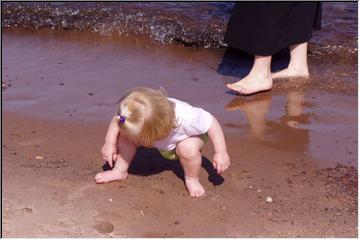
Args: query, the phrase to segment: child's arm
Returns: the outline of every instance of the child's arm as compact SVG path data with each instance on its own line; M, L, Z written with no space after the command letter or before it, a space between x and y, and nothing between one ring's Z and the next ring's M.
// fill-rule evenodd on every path
M227 151L224 135L221 127L219 123L215 117L213 117L213 120L209 130L208 129L208 134L213 144L215 152L213 160L213 165L219 174L220 173L224 172L229 166L230 164L230 160Z
M102 148L101 152L104 160L108 162L111 168L112 166L113 168L113 161L116 161L117 153L118 155L117 144L117 140L120 130L116 116L114 116L108 128L105 139L105 142Z

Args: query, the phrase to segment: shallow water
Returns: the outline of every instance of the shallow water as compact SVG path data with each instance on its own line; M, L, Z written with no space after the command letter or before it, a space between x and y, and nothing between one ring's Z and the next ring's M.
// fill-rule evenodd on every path
M66 29L73 31L92 31L104 36L114 35L129 36L127 35L145 36L164 44L175 42L190 46L218 48L227 46L223 41L228 19L235 3L223 2L153 2L149 3L107 2L62 2L48 3L36 2L26 3L12 2L2 4L2 27L11 27L22 26L36 28ZM353 2L323 3L323 9L322 30L314 33L310 47L311 53L323 61L333 61L350 59L354 60L357 56L357 30L358 26L357 3Z
M226 135L231 139L229 148L236 152L239 143L258 146L258 149L269 148L277 149L291 154L307 156L332 167L338 163L357 166L357 100L356 75L352 73L347 75L340 74L354 71L355 67L344 64L333 65L331 69L327 69L327 64L311 64L312 79L308 82L300 81L275 82L275 87L271 92L248 97L240 97L227 92L224 84L231 81L246 68L252 66L242 64L237 68L226 62L221 52L204 49L185 48L179 45L162 45L145 39L115 38L104 38L93 33L82 33L42 30L36 32L19 30L5 30L3 37L3 80L10 85L3 94L3 110L54 121L87 122L109 122L121 93L130 88L141 86L146 86L154 88L165 87L171 97L178 98L204 108L216 116L223 125ZM221 68L232 70L228 74L219 74Z

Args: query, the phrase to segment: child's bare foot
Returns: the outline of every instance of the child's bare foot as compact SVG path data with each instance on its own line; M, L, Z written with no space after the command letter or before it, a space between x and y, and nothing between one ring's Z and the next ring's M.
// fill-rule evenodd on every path
M191 197L200 197L204 195L205 194L205 190L201 184L200 183L198 178L194 178L185 176L185 183Z
M127 172L121 172L114 170L109 170L107 171L101 172L96 175L95 178L96 183L105 183L113 181L123 180L127 178L128 174Z
M270 90L272 88L273 82L271 77L265 78L266 77L261 77L250 75L248 75L243 79L235 83L231 84L227 84L227 87L232 90L242 95L248 95L253 94L259 92Z
M273 79L277 79L292 78L296 78L309 79L309 73L307 68L293 68L289 67L287 68L282 70L274 73L271 75Z

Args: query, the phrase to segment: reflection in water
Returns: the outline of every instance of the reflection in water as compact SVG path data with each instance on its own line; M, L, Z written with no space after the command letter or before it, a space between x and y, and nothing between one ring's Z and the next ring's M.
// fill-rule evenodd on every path
M250 126L250 130L254 137L258 138L262 138L264 134L266 127L266 116L269 110L270 105L271 101L271 96L266 96L262 95L262 96L255 99L244 98L240 97L236 97L230 102L226 105L225 109L232 111L238 109L245 113L248 119L248 122Z
M299 91L291 91L286 96L286 100L285 111L279 120L268 120L267 117L273 97L269 94L262 94L253 98L236 97L226 105L226 109L230 111L238 110L242 111L246 115L250 129L248 130L256 141L261 141L264 145L289 151L302 153L307 152L309 144L309 130L303 127L304 125L309 124L309 114L303 114L304 100L304 93Z

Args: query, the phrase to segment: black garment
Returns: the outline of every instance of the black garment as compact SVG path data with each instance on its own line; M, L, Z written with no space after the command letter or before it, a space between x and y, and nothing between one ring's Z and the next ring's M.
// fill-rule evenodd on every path
M282 49L291 45L306 42L312 37L312 30L319 30L321 26L321 2L237 2L230 17L227 30L225 37L225 42L230 46L247 52L253 54L264 56L272 55Z

